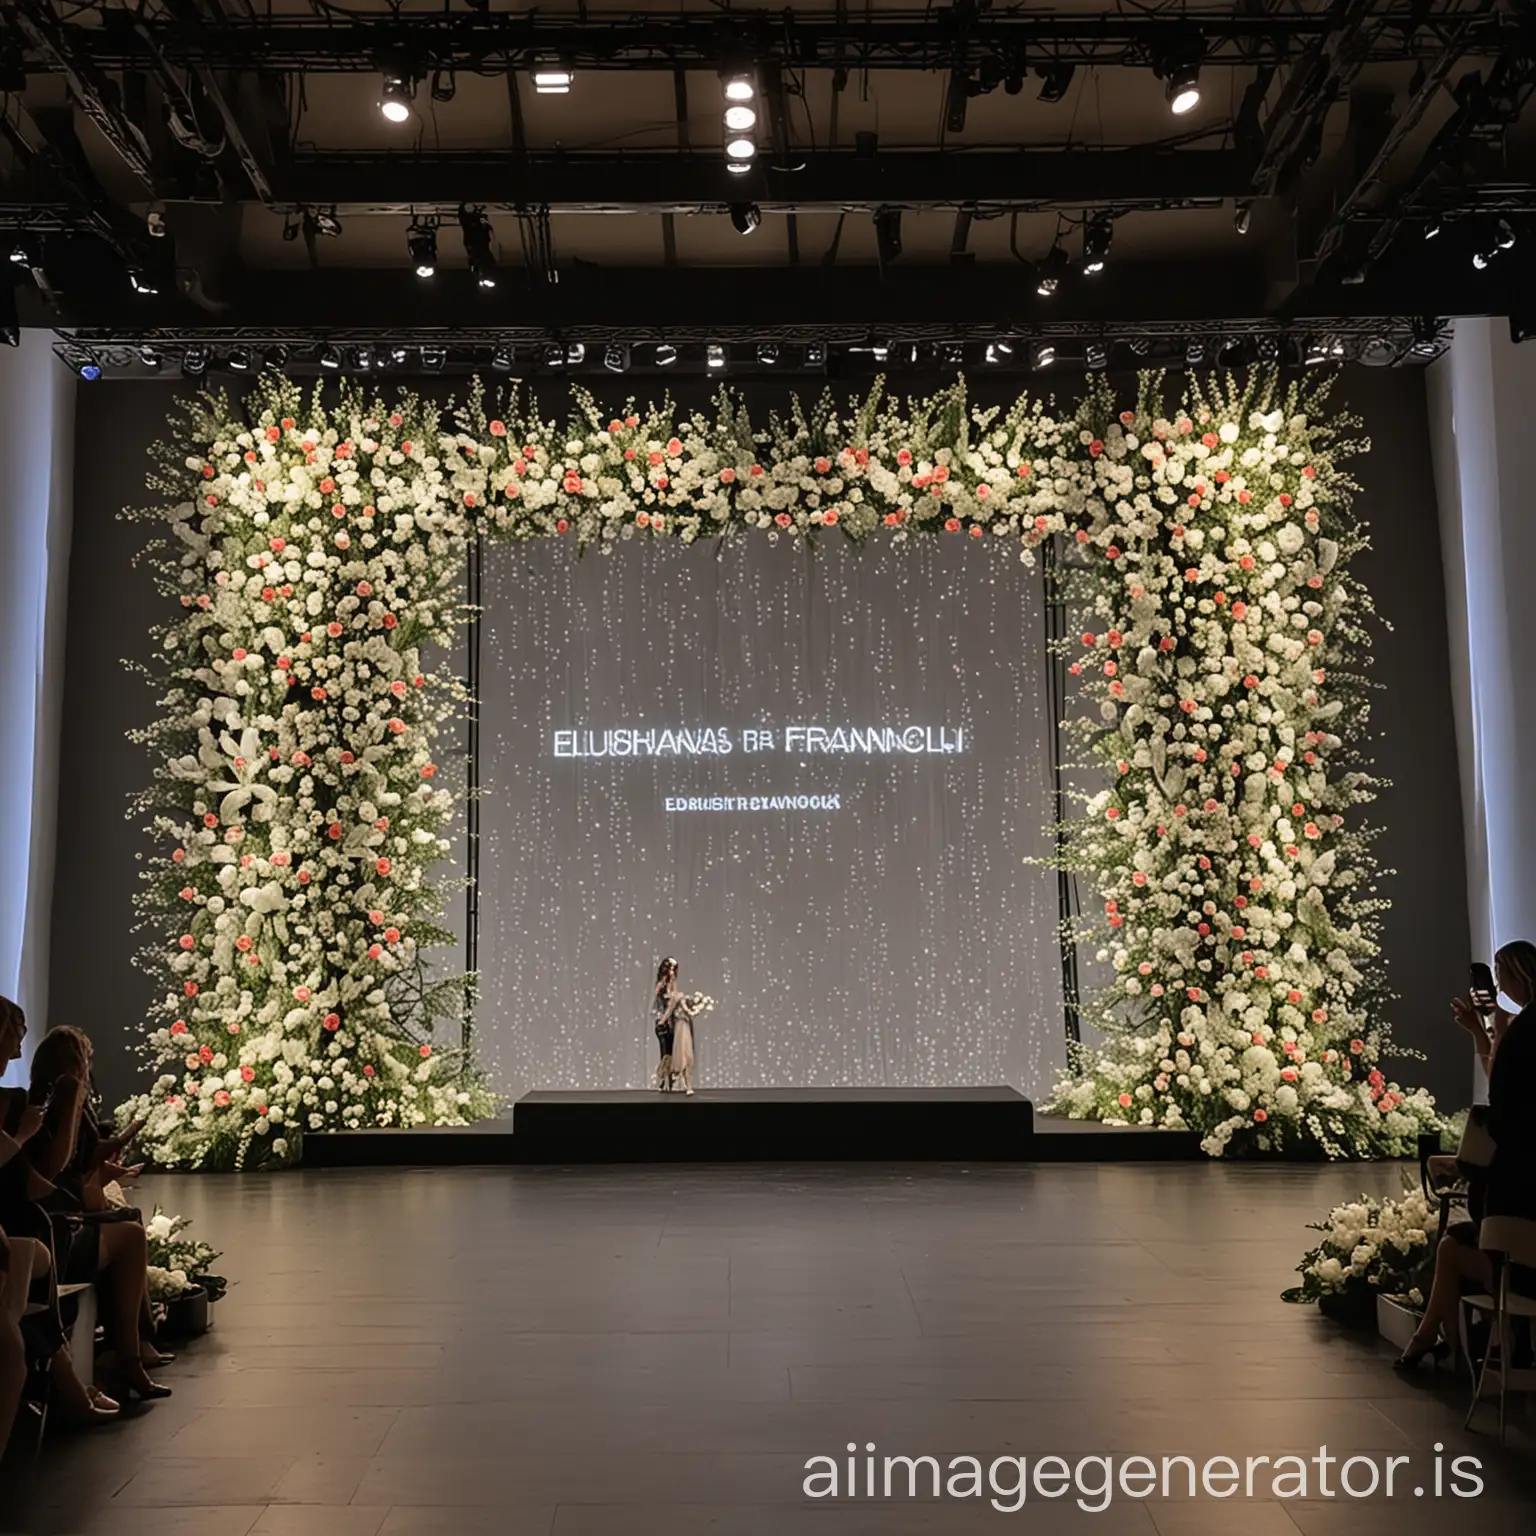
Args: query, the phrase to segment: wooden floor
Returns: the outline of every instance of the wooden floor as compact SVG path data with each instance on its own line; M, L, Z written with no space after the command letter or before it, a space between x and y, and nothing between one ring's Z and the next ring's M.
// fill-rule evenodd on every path
M1464 1529L1485 1536L1531 1530L1536 1468L1527 1418L1508 1452L1460 1431L1463 1383L1395 1378L1388 1349L1277 1300L1308 1237L1303 1224L1340 1198L1399 1187L1399 1168L1167 1166L467 1169L306 1172L272 1177L156 1178L145 1191L223 1248L234 1285L212 1332L163 1373L176 1394L132 1422L53 1443L33 1488L11 1481L0 1503L0 1530L190 1536L953 1536L1018 1529L1168 1536L1366 1536ZM1476 1502L1429 1497L1296 1503L1208 1499L1117 1503L1100 1515L1034 1499L1012 1520L983 1501L813 1503L800 1493L806 1457L842 1453L850 1440L904 1455L1153 1455L1407 1454L1426 1470L1433 1445L1485 1458L1488 1491Z

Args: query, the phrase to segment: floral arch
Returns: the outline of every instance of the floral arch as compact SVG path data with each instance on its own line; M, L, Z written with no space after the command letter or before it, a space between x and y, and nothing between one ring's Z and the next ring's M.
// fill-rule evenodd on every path
M270 377L240 401L208 393L180 409L150 481L162 504L134 515L164 524L155 566L177 613L158 633L159 715L141 735L157 764L138 806L155 841L138 901L151 940L140 958L159 983L145 1042L158 1077L124 1112L146 1115L153 1155L170 1166L244 1166L295 1159L306 1130L457 1123L491 1113L495 1104L465 1051L441 1044L435 1027L463 1008L465 978L434 973L426 952L447 940L435 871L461 787L437 750L468 699L458 679L422 660L464 617L460 575L472 539L567 538L606 550L633 538L948 536L1007 540L1028 563L1047 540L1062 549L1054 578L1072 616L1068 668L1078 679L1075 740L1106 782L1061 829L1061 861L1096 893L1097 907L1072 936L1098 946L1113 978L1086 1011L1102 1040L1077 1052L1051 1106L1073 1116L1201 1129L1208 1150L1401 1155L1436 1117L1429 1097L1389 1084L1377 1065L1392 1042L1361 963L1375 953L1370 832L1357 818L1374 785L1361 764L1370 599L1345 568L1365 539L1351 508L1349 421L1327 419L1325 386L1289 387L1265 373L1187 386L1177 410L1164 407L1157 376L1122 410L1102 383L1063 415L1023 398L1005 411L972 407L961 382L928 399L898 403L877 389L845 413L825 401L755 429L736 396L719 393L712 413L677 418L668 402L610 417L579 391L568 421L544 420L515 396L494 407L477 385L453 414L408 393L388 402L345 386L333 397Z

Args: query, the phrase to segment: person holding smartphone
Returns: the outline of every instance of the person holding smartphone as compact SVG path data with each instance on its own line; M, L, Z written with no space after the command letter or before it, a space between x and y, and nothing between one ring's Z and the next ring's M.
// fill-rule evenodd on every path
M1536 1088L1536 946L1524 940L1508 943L1496 953L1491 977L1475 966L1470 994L1451 1003L1455 1020L1470 1036L1488 1075L1486 1127L1494 1149L1481 1179L1481 1209L1472 1212L1478 1222L1484 1216L1507 1216L1536 1220L1536 1120L1530 1109ZM1398 1361L1399 1368L1412 1369L1425 1358L1449 1350L1440 1335L1453 1327L1458 1300L1465 1288L1490 1291L1495 1280L1492 1258L1476 1246L1476 1225L1469 1223L1448 1232L1437 1250L1434 1280L1419 1328ZM1517 1005L1513 1015L1498 1005L1499 994Z

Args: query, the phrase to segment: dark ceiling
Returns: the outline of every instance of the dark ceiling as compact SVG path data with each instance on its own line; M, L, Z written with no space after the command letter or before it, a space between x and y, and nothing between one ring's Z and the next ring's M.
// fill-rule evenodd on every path
M10 0L0 20L0 205L18 321L124 346L311 349L319 336L358 347L523 348L555 367L619 348L637 365L657 347L859 346L882 364L921 350L1032 338L1174 356L1261 345L1403 362L1431 356L1442 317L1510 313L1523 329L1536 235L1536 8L1524 0L1211 0L1207 3L842 5L767 12L729 3L517 10L475 0L141 0ZM728 171L727 85L750 82L747 170ZM538 74L569 77L564 93L537 91Z

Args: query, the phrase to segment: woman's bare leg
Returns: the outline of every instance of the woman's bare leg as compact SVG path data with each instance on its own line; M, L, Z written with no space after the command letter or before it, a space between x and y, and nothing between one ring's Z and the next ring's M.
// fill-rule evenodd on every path
M1450 1238L1441 1240L1436 1253L1434 1279L1421 1322L1406 1352L1410 1354L1436 1344L1444 1331L1449 1337L1460 1297L1469 1284L1486 1291L1492 1289L1493 1269L1490 1257L1482 1251Z

